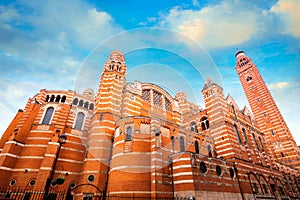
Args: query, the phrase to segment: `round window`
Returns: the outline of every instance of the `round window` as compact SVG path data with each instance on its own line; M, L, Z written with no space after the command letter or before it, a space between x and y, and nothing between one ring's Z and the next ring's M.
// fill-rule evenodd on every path
M15 179L12 179L9 184L11 186L15 185L16 181Z
M35 180L33 179L31 180L30 180L29 184L30 186L34 186L35 184Z
M95 178L94 175L90 175L89 174L88 179L89 182L93 182Z
M218 176L221 176L222 175L222 171L220 166L218 164L216 167L216 172Z
M70 183L70 188L72 189L76 187L76 183L75 182L71 182L73 183Z
M230 173L230 177L233 178L234 178L235 174L233 169L231 167L229 171Z
M200 162L200 169L202 173L206 173L207 172L207 168L205 163L203 162L204 161Z

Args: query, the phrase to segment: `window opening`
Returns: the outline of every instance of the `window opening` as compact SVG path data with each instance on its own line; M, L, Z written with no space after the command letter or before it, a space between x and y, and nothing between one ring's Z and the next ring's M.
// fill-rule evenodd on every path
M212 157L212 152L211 145L208 145L207 148L208 152L208 156L211 157Z
M87 102L84 103L84 108L88 109L89 103Z
M77 116L74 128L77 130L82 130L82 128L85 116L84 113L80 112L77 114Z
M170 111L171 109L171 102L167 99L165 99L165 104L166 110Z
M261 148L264 149L263 141L262 140L260 136L259 139L259 140Z
M242 140L241 139L238 131L237 126L238 125L234 124L234 128L238 142L241 144L242 144Z
M147 102L150 102L150 91L148 88L147 90L143 90L142 93L142 99Z
M255 145L258 150L259 150L259 149L256 139L255 135L252 133L253 138L254 142Z
M53 95L51 95L50 102L54 102L55 96Z
M202 131L207 130L209 127L209 122L207 118L205 117L204 116L201 120L201 125Z
M89 107L90 110L93 110L94 108L94 104L92 102Z
M198 154L200 153L199 148L199 143L196 139L194 146L195 144L195 153Z
M78 103L78 98L76 98L74 99L72 104L75 105L79 104Z
M132 128L131 127L127 127L126 134L126 141L128 141L132 140Z
M54 108L53 107L49 107L46 111L46 112L43 119L42 124L49 124L53 114L54 110Z
M183 152L185 151L185 141L183 136L181 136L180 139L180 151Z
M161 107L162 105L162 95L156 91L153 91L153 99L154 105Z
M83 102L82 98L79 102L79 106L82 107L83 106Z
M66 100L66 96L64 95L61 100L61 101L63 104Z
M55 102L59 102L61 98L60 95L58 95L55 100Z
M247 80L247 82L251 81L252 79L251 75L250 77L249 75L246 80Z
M191 127L191 131L198 133L198 130L196 122L192 121L194 122L191 122L190 127Z
M248 143L248 139L247 136L246 131L243 127L242 129L243 135L246 142Z

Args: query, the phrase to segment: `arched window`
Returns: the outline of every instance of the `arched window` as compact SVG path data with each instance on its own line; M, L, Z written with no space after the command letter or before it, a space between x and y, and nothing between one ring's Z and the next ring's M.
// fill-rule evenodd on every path
M242 129L243 135L246 142L248 143L248 139L246 133L246 131L243 127Z
M50 102L54 102L55 96L53 95L51 95Z
M208 156L211 157L212 157L212 154L211 145L208 145L207 148L208 152Z
M192 121L194 122L191 122L190 127L191 127L191 131L198 133L198 130L196 122Z
M54 108L53 107L49 107L46 111L46 112L43 119L42 124L49 124L53 114L54 110Z
M282 157L285 157L284 153L282 152L280 152Z
M66 100L66 96L64 95L61 100L61 101L63 104Z
M237 117L236 111L235 110L234 105L231 105L233 113L234 113L235 117Z
M89 107L90 110L93 110L94 108L94 104L92 102Z
M82 128L85 116L84 113L80 112L77 114L77 115L75 124L74 129L78 130L82 130Z
M256 139L255 135L252 133L253 138L254 142L255 145L258 150L259 150L259 149Z
M200 153L199 148L199 142L196 140L194 144L195 148L195 153L198 154Z
M73 101L73 105L77 105L78 103L78 98L75 98Z
M79 106L82 107L83 106L83 102L82 98L79 102Z
M238 125L234 124L234 130L236 134L236 136L238 140L238 141L241 145L242 142L240 136L238 132L237 126Z
M252 79L251 75L250 77L249 75L246 80L247 80L247 82L251 81Z
M44 101L48 102L50 97L49 96L48 94L46 97L46 100Z
M259 139L259 140L261 148L264 149L263 141L262 140L260 136Z
M84 104L84 108L88 109L89 103L86 101Z
M60 95L58 95L55 100L55 102L59 102L61 98Z
M208 129L209 127L209 122L207 118L205 117L204 116L201 120L201 126L203 131Z
M126 134L126 141L128 141L132 140L132 128L131 127L127 127Z
M183 136L181 136L180 139L180 151L183 152L185 151L185 141Z

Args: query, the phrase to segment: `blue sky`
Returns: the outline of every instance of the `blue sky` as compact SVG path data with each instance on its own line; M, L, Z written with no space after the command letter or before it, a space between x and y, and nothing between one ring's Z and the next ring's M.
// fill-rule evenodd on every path
M163 87L173 95L177 92L184 91L188 94L189 99L203 107L203 101L201 97L201 91L206 76L210 76L223 86L225 95L230 94L236 101L241 109L248 104L235 71L235 59L234 55L237 49L242 49L250 56L259 69L298 144L300 144L300 115L294 112L300 110L300 15L298 11L300 0L256 0L250 1L238 0L210 1L198 0L184 1L180 0L150 1L131 0L127 1L115 0L110 1L56 0L9 1L1 0L0 8L0 134L5 130L19 108L23 108L28 98L34 96L41 88L66 90L71 89L80 92L85 88L96 88L99 80L103 64L111 50L120 49L125 53L128 67L128 82L132 82L136 79L145 82L152 82Z

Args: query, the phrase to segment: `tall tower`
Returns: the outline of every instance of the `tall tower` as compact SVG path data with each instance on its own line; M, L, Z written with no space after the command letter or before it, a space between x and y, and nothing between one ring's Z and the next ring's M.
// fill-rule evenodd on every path
M242 51L238 51L235 55L236 59L236 70L252 111L261 131L263 132L269 153L271 156L273 161L281 162L296 168L300 168L300 162L299 151L298 147L283 118L263 79L260 74L257 68L249 57Z
M100 78L100 82L97 94L96 93L94 114L91 120L91 126L88 133L89 135L87 143L87 149L88 149L85 161L84 169L84 173L82 177L82 182L89 180L93 180L93 184L105 192L106 194L109 174L109 169L112 152L112 147L115 130L115 122L121 118L122 108L123 91L126 81L126 73L127 67L125 64L124 54L120 51L113 51L106 62L105 62L102 74Z

